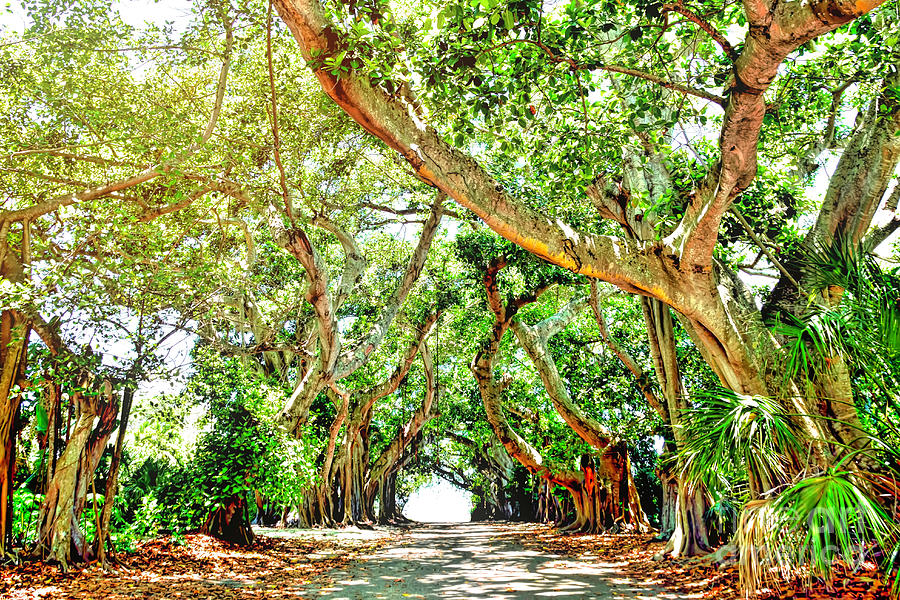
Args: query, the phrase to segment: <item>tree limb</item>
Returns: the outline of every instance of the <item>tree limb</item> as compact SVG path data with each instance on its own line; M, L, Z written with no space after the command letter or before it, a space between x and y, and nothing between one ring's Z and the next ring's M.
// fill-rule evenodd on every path
M598 450L602 450L615 442L614 436L602 424L586 415L573 401L552 357L547 346L549 337L565 328L587 305L586 298L577 298L565 306L561 311L530 328L519 319L513 319L512 328L521 346L527 352L538 372L553 406L566 423L587 443Z
M686 7L680 1L675 3L664 4L660 10L661 13L671 12L675 12L683 16L689 21L696 25L710 36L726 53L734 61L737 57L737 53L734 48L722 34L710 23Z
M63 207L103 197L122 190L136 186L168 173L196 153L211 137L220 115L230 69L233 44L233 35L231 23L226 21L225 25L226 35L226 50L216 89L214 105L202 136L177 157L153 166L135 175L78 192L61 195L25 208L8 211L0 210L0 222L32 220Z
M721 219L739 193L748 187L756 175L759 137L766 110L764 95L776 77L780 66L787 56L803 44L867 13L881 4L884 0L867 0L863 3L844 0L820 0L807 3L791 2L777 3L771 10L764 0L747 0L744 4L751 27L745 39L743 49L735 62L732 82L719 139L720 158L692 200L676 230L665 241L678 250L682 262L700 269L710 268Z
M435 129L423 122L400 102L373 85L366 74L353 71L336 76L321 66L321 57L335 55L344 49L339 37L334 35L335 27L319 0L274 0L279 13L298 41L303 55L313 69L323 88L352 118L403 156L421 179L437 187L463 206L471 210L500 235L550 262L579 273L607 280L629 290L659 296L687 310L687 304L676 289L652 274L660 260L671 260L659 255L656 247L642 247L630 252L620 238L586 233L528 208L505 192L504 188L470 157L445 142ZM626 255L633 257L628 262L617 259Z
M396 391L403 380L407 375L417 354L423 349L426 340L432 331L441 313L436 312L429 315L422 325L418 327L416 337L410 344L397 366L389 378L382 383L366 390L361 393L360 409L362 413L366 412L380 399Z
M368 335L361 340L343 356L335 371L335 380L346 377L368 361L369 356L380 346L397 313L420 275L433 240L438 230L442 214L443 194L439 194L432 209L431 213L423 228L420 238L408 265L400 285L383 309L379 321L373 326Z
M667 80L664 78L648 72L628 67L598 63L580 63L569 57L557 55L551 48L542 42L525 38L503 41L485 50L487 52L514 44L524 44L538 47L553 63L563 63L568 65L572 71L592 71L597 70L628 75L635 78L642 79L668 89L707 100L724 107L726 103L726 99L709 92Z
M333 310L337 311L359 281L367 263L358 246L354 237L349 234L324 215L316 215L312 220L313 224L335 235L343 248L345 256L345 267L336 291L334 295Z
M596 281L592 280L591 285L590 305L592 309L602 337L605 344L610 350L635 377L639 387L648 403L664 420L668 420L668 414L665 403L657 396L653 390L649 379L644 371L633 357L619 344L609 334L605 319L600 308L600 298Z

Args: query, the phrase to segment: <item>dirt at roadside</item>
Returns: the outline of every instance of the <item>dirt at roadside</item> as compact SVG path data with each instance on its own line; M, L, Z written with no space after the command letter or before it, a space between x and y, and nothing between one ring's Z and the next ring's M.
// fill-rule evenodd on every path
M96 565L73 569L65 575L56 567L30 561L16 567L0 567L0 598L7 600L45 599L50 600L126 600L154 598L200 598L220 600L255 599L298 600L298 591L315 578L344 565L361 555L373 552L391 540L392 532L385 530L374 532L346 531L341 533L320 531L275 530L279 536L260 535L253 547L245 548L227 544L202 534L189 534L182 540L167 538L150 540L140 544L134 553L123 556L115 574L106 573Z
M588 562L621 561L624 572L669 589L700 594L699 598L719 600L738 600L744 597L740 594L738 569L734 566L721 570L703 559L665 560L657 562L651 559L663 549L663 542L653 542L653 535L631 534L566 534L548 525L524 524L511 529L510 534L515 536L526 546L577 558ZM838 572L831 586L820 582L808 588L805 582L797 581L786 585L780 590L769 590L757 596L756 600L796 599L813 600L890 600L890 589L883 584L873 563L856 572Z

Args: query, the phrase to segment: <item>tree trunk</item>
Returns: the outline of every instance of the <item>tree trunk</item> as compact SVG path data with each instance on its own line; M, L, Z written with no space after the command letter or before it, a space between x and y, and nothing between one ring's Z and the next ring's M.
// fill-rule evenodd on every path
M600 423L584 414L580 407L575 404L548 348L548 340L566 327L588 304L586 299L578 297L554 315L533 326L528 326L516 319L512 325L517 338L533 362L556 411L580 438L593 447L600 455L599 470L583 462L582 468L586 477L583 495L583 509L589 524L584 526L593 531L613 527L649 531L650 525L641 505L631 472L627 448L624 444L613 444L613 435Z
M674 512L675 522L675 528L663 553L676 558L684 556L694 556L709 553L711 549L709 544L707 528L703 517L708 506L705 496L699 492L695 485L688 482L681 478L677 478L677 485L676 504Z
M372 414L370 409L364 414L360 414L359 407L355 407L351 412L351 420L348 424L345 435L344 447L346 454L342 467L341 478L341 487L343 491L343 512L341 520L341 525L359 525L374 522L365 502L364 481L369 461L368 430Z
M107 568L107 543L111 551L115 551L110 537L110 523L118 486L118 478L124 445L124 441L131 410L135 390L134 382L128 382L124 390L115 448L111 460L107 477L103 506L100 519L100 525L95 542L95 549L102 566Z
M38 490L42 493L46 493L47 487L54 474L57 457L57 446L60 433L61 407L61 387L49 377L45 375L42 383L43 391L41 401L48 416L48 423L46 432L38 437L39 448L46 453L44 471Z
M77 523L78 514L76 514L77 492L84 451L90 441L95 418L101 414L104 401L97 396L87 397L83 392L73 392L71 401L77 408L77 417L75 426L59 459L40 511L39 549L45 558L59 563L65 572L71 562L73 545L83 560L84 544L84 537ZM112 403L112 389L107 381L105 387L106 404ZM85 376L77 387L86 388L90 380Z
M74 512L76 523L84 509L88 490L94 488L93 483L95 474L101 458L112 432L116 425L115 420L118 413L118 403L115 394L110 394L105 402L100 403L98 407L98 415L99 419L89 437L79 462L77 481L75 492ZM93 542L93 547L88 545L85 539L78 535L73 536L73 543L79 560L84 561L92 560L95 555L94 551L100 540L101 528L97 528ZM94 496L94 506L96 510L97 500ZM79 535L81 529L72 531Z
M255 537L250 524L247 504L244 498L237 496L232 496L222 505L216 508L207 518L201 530L204 533L225 541L245 546L253 543Z
M390 473L382 478L379 483L379 508L378 523L384 525L393 524L399 515L397 508L396 495L396 473Z
M672 465L664 465L657 468L656 473L661 483L662 491L660 513L660 534L658 539L670 540L675 532L676 526L678 521L676 516L678 508L678 481ZM665 455L659 458L662 462L666 460Z
M17 424L21 395L13 390L24 372L30 329L20 314L12 310L0 312L0 559L9 551L12 540L13 502L15 463L15 444Z
M669 425L677 450L681 450L685 442L681 414L690 407L684 392L677 358L673 316L670 308L658 300L643 297L641 301L654 367L665 398ZM711 549L703 516L707 507L706 496L703 490L688 483L680 474L684 471L679 459L674 473L676 498L671 515L674 519L672 534L664 552L674 557L693 556L708 553ZM664 494L671 492L664 483Z

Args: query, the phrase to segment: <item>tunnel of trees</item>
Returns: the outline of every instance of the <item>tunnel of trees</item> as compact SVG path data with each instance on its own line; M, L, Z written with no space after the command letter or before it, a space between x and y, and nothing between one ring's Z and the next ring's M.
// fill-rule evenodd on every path
M133 21L116 2L26 2L21 30L5 28L0 41L0 310L0 561L24 553L63 567L94 560L109 564L134 541L165 531L199 530L239 544L254 543L253 526L368 527L401 522L403 503L422 481L436 476L473 493L472 519L542 521L572 532L651 532L666 542L658 558L708 555L739 562L744 589L753 591L773 564L827 576L834 561L879 549L889 579L900 544L900 243L900 69L900 3L875 0L614 2L609 0L459 0L436 2L299 0L186 2L178 23Z

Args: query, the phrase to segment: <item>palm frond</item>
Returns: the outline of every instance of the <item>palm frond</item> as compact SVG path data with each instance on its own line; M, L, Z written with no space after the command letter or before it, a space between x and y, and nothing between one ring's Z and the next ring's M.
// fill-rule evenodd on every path
M898 525L884 510L868 489L868 482L862 475L844 471L834 471L804 479L784 490L777 498L748 502L741 514L736 539L740 554L739 573L744 594L748 597L763 587L774 587L792 575L804 574L808 577L830 578L837 561L852 565L865 559L878 548L900 554L900 541ZM889 556L885 572L890 573L894 566Z
M807 306L798 315L785 312L778 314L773 329L787 339L785 378L790 379L804 378L810 382L820 380L820 376L830 371L836 358L850 367L863 380L869 383L869 397L876 396L889 406L896 407L900 388L900 278L897 271L885 272L867 247L837 237L831 244L819 244L805 251L801 259L804 281L813 292L828 291L825 299L813 293Z
M682 456L686 476L693 481L703 482L711 490L720 487L722 475L735 471L735 465L740 465L745 471L756 496L786 479L786 467L792 455L802 447L797 432L789 416L777 401L767 397L742 395L723 388L717 388L695 396L695 406L684 415L687 428Z
M710 506L704 514L704 518L709 529L716 532L720 540L734 532L738 520L740 504L729 498L721 498Z
M832 288L837 288L855 293L867 287L873 270L879 270L870 251L863 243L855 243L849 238L838 235L831 243L819 242L804 252L802 258L802 268L804 279L815 292Z
M845 354L846 348L847 332L852 326L845 311L840 309L820 310L808 313L801 318L788 313L781 314L773 327L776 332L790 340L786 347L787 357L785 368L785 379L793 379L801 375L812 378L828 369L827 358Z
M772 533L779 521L774 508L774 499L761 499L748 502L742 509L735 539L738 548L739 558L738 568L741 591L745 598L755 597L758 591L765 587L777 588L780 582L787 579L791 574L793 566L789 556L784 554L782 545L772 544Z
M865 488L862 484L864 480L848 471L840 471L802 480L786 490L778 497L775 508L780 518L779 527L794 534L799 534L800 543L794 550L798 562L806 562L814 574L823 577L830 576L833 562L839 558L851 563L873 545L883 548L891 544L897 533L897 526Z

